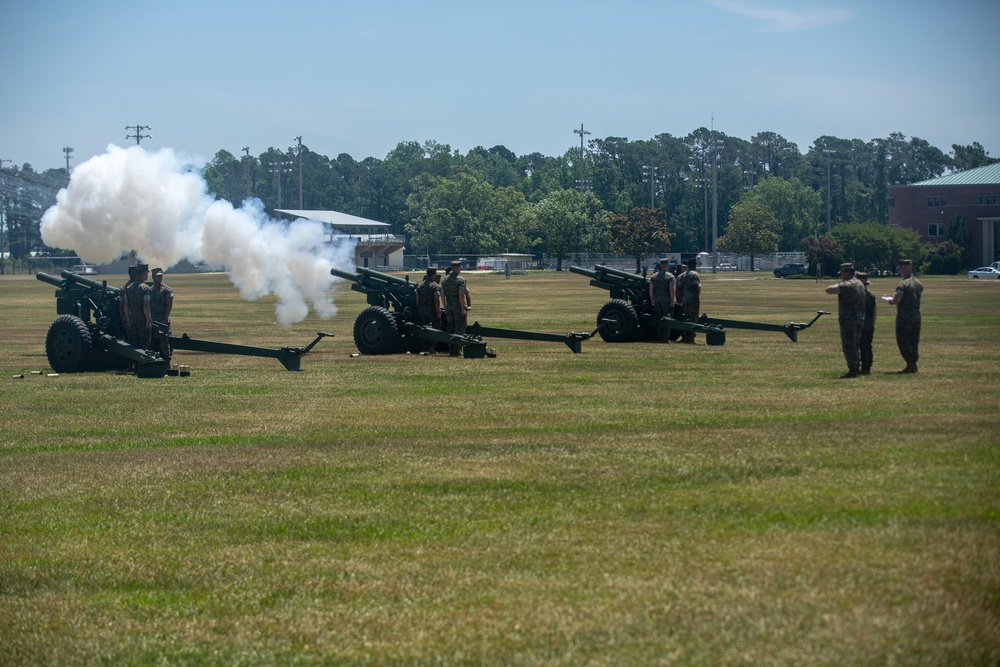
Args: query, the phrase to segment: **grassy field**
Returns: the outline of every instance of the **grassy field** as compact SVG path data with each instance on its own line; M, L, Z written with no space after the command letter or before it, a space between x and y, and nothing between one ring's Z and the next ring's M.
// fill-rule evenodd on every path
M174 362L190 364L192 376L145 380L114 373L48 375L43 339L55 313L53 288L23 275L0 279L0 665L464 664L998 665L1000 654L1000 284L949 277L926 277L920 374L905 377L893 337L894 309L880 302L873 375L846 381L835 315L823 318L794 343L777 333L729 330L725 347L585 342L580 356L557 344L494 339L496 359L468 360L436 356L355 357L351 329L364 297L348 291L337 296L338 317L283 329L274 323L272 300L244 303L223 275L177 275L167 279L177 294L173 330L208 339L273 346L307 344L318 330L334 332L303 359L301 373L286 372L275 360L178 352ZM513 277L470 275L475 318L484 324L557 332L589 330L606 295L579 275L547 273ZM742 273L705 277L703 310L713 316L785 324L837 306L819 283ZM895 279L875 279L872 291L891 294Z

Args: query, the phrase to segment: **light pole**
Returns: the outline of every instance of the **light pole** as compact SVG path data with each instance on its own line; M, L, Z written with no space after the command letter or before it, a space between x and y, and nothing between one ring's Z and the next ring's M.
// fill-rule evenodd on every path
M303 210L303 192L302 169L302 136L297 136L293 138L297 143L296 151L298 158L299 184L299 210Z
M718 218L717 173L718 155L718 149L722 146L721 142L717 141L714 129L714 114L712 120L711 136L712 140L712 173L711 177L712 181L712 248L713 274L718 272L718 250L717 246Z
M584 139L585 135L590 135L591 131L585 131L582 123L579 130L574 129L573 132L580 135L580 163L579 168L578 189L580 192L584 192L586 188L586 183L583 177L584 153Z
M69 161L74 149L71 147L65 147L61 150L63 150L65 156L66 164L66 171L68 176L70 172Z
M0 200L0 275L5 275L5 238L6 216L7 200L4 198Z
M708 188L707 186L710 179L703 177L694 179L694 181L700 183L703 191L704 205L704 224L703 247L704 251L708 253L709 247L709 226L708 203Z
M649 184L650 205L649 208L654 209L654 186L656 179L656 173L659 167L647 165L643 165L642 170L643 170L644 180L648 180Z
M0 275L5 275L5 233L7 221L7 209L8 199L5 197L0 200ZM12 159L0 159L0 170L2 170L4 161L12 164Z
M827 195L828 195L826 223L826 234L829 234L831 230L831 218L832 204L831 193L831 170L832 158L828 157L827 162ZM823 153L829 156L835 154L837 151L833 149L823 149Z

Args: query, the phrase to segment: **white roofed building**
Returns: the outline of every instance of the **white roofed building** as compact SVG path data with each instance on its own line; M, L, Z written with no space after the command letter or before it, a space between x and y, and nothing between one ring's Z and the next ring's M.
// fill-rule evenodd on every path
M309 210L275 209L279 213L320 222L328 226L332 241L335 235L339 234L348 236L357 240L354 259L356 266L375 268L399 268L403 266L403 253L405 245L405 237L391 234L389 224L334 211Z

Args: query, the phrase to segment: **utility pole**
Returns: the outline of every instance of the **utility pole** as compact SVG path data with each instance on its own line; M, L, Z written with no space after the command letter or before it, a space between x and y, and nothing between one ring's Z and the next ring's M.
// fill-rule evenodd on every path
M7 199L5 198L0 199L0 275L5 275L5 237L6 219Z
M137 125L133 126L125 126L125 130L134 130L134 134L128 134L124 137L127 139L135 139L137 145L139 145L142 138L152 138L152 135L142 134L143 131L152 129L150 126Z
M643 165L642 170L643 170L644 180L648 180L649 185L650 205L650 209L654 208L654 185L656 181L656 173L659 167L647 165Z
M5 275L5 233L7 222L7 209L8 199L5 197L0 200L0 275ZM4 162L13 164L11 159L0 159L0 171L2 171Z
M298 159L299 193L299 204L298 206L299 210L303 210L303 190L302 167L302 151L303 149L301 136L297 136L292 139L298 142L296 149Z
M590 135L591 131L585 131L582 123L579 130L574 129L573 132L580 135L580 161L579 168L578 189L581 193L587 190L587 184L583 177L584 157L584 141L585 135Z
M703 247L704 251L707 253L710 247L709 242L709 226L708 203L708 184L710 179L706 177L701 177L694 179L694 181L700 183L703 191L704 205L704 224Z
M712 240L713 274L718 272L718 252L717 243L718 221L717 172L718 156L718 150L722 144L717 141L714 129L714 113L711 118L712 161Z
M249 146L245 146L240 149L245 154L243 159L245 170L245 175L247 192L250 197L254 197L254 190L251 178L250 169Z
M826 233L829 234L831 230L831 213L832 209L831 188L831 170L832 158L828 157L827 162L827 196L828 194L826 225ZM834 149L823 149L823 153L829 156L838 152Z
M71 147L65 147L61 150L63 150L65 156L66 164L66 170L68 176L70 172L69 161L74 149Z

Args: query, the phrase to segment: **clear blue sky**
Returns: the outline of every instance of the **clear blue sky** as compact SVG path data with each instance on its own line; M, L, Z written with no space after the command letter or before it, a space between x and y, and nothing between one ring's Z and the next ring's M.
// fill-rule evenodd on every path
M383 158L398 142L434 140L464 152L476 146L504 145L515 153L560 155L580 142L573 130L583 124L593 138L649 139L662 132L681 137L712 122L721 132L746 139L761 131L776 131L805 150L821 135L868 140L897 131L926 140L947 153L952 144L982 143L992 156L1000 158L1000 41L1000 3L988 0L660 0L341 1L337 0L230 1L4 0L0 5L0 158L40 170L64 166L63 146L74 147L71 166L103 152L109 143L127 146L125 125L151 125L143 146L210 158L221 148L239 156L244 145L256 156L270 147L288 148L298 134L309 149L326 155Z

